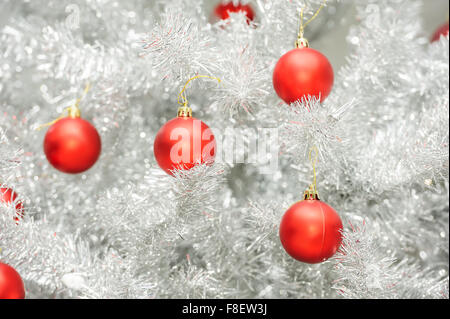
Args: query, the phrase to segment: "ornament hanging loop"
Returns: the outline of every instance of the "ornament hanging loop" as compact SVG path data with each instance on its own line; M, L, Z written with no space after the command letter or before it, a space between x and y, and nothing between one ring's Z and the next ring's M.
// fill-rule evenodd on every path
M320 7L319 8L309 20L305 23L303 23L304 17L304 11L306 7L306 6L301 9L300 14L300 25L298 35L298 37L295 43L296 48L309 48L309 44L308 40L304 37L304 33L306 26L314 20L315 20L318 15L322 9L325 5L327 0L324 0Z
M313 170L313 182L309 187L304 193L304 198L305 200L310 199L314 199L318 200L320 199L319 194L317 190L316 175L316 163L317 165L319 155L318 150L316 146L312 146L309 152L309 159L311 163ZM313 154L314 151L314 156Z
M74 105L67 108L69 116L70 117L74 118L78 118L81 117L81 112L79 108L79 105L81 101L88 93L90 89L90 84L88 83L85 88L83 94L79 99L78 97Z
M68 107L64 109L64 110L68 112L68 117L75 118L80 118L81 116L81 112L79 108L79 105L82 99L86 96L90 89L90 84L88 83L85 88L82 96L75 101L74 105ZM48 123L41 125L40 126L35 129L37 130L41 130L42 128L50 126L54 124L65 117L66 116L62 115L61 116L54 120Z
M182 106L178 108L178 117L192 117L192 110L188 105L188 100L185 92L187 87L190 82L196 79L201 78L207 78L211 79L216 80L220 83L222 81L218 78L204 75L198 75L189 79L185 84L178 96L177 101L178 104Z

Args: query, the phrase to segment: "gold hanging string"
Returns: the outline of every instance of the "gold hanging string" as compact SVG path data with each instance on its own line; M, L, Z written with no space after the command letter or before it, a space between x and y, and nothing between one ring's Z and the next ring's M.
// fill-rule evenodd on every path
M316 173L316 163L317 165L319 155L318 150L316 146L312 146L309 153L309 159L311 163L313 170L313 183L312 185L314 189L314 192L317 193ZM314 158L312 154L312 153L314 152Z
M327 0L324 0L320 7L319 8L309 20L305 23L303 23L304 17L304 11L306 8L306 6L301 9L300 16L300 26L298 36L299 39L302 39L304 35L304 31L308 24L315 20L318 15L322 9L325 5Z
M79 105L82 99L86 96L90 89L90 84L88 83L85 88L83 94L80 98L77 98L74 104L74 105L68 107L63 110L67 111L69 117L76 118L81 116L81 111L80 113ZM61 116L54 120L48 123L40 125L40 126L35 129L37 130L41 130L42 128L50 126L54 124L58 121L66 117L65 115L61 115Z
M178 96L177 103L178 101L178 104L184 106L182 107L187 107L188 103L188 101L185 91L189 83L194 80L200 78L207 78L211 79L216 80L220 83L221 83L221 80L219 78L203 75L198 75L189 79L185 84Z

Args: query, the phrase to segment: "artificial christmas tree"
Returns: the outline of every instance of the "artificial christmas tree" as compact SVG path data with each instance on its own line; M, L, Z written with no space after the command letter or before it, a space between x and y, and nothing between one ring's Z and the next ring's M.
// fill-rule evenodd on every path
M309 20L324 2L320 0L265 0L241 1L255 9L255 18L251 23L243 12L231 13L229 19L211 24L209 16L219 1L96 1L28 1L8 0L0 2L0 186L16 190L27 212L17 223L14 205L0 205L0 261L16 269L25 283L28 298L448 298L448 193L449 37L430 43L431 33L424 30L421 14L428 1L414 0L329 1L305 33L312 47L326 55L334 69L334 86L326 100L312 94L285 106L273 89L272 75L279 58L293 47L301 9ZM342 219L342 242L326 262L312 265L293 260L284 250L278 234L282 216L307 187L311 175L307 151L317 146L320 194ZM222 79L217 88L198 80L189 87L189 105L195 115L210 126L217 144L214 163L200 163L188 170L175 170L172 177L160 169L153 152L157 131L174 116L180 84L200 73ZM63 113L66 105L74 105L85 82L93 86L79 108L101 137L101 157L90 169L74 174L62 174L51 167L42 148L46 133L35 128ZM326 36L332 31L345 33L341 46L350 50L338 60L339 48ZM343 21L351 22L350 30L344 28Z

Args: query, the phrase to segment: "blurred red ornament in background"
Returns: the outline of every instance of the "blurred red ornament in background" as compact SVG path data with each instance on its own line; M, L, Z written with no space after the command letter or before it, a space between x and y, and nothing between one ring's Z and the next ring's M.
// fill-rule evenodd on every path
M226 20L230 17L229 13L231 12L235 13L240 12L244 12L246 16L249 21L253 21L255 17L255 13L253 9L250 5L246 5L240 4L240 3L236 5L231 1L227 3L220 3L215 7L214 11L214 15L218 18L222 20Z
M439 40L441 36L448 36L449 32L449 22L446 23L438 28L433 35L431 39L431 42L434 42Z
M0 188L0 203L13 204L15 204L15 208L17 212L17 217L14 217L14 221L15 219L17 223L21 217L22 219L24 215L24 210L23 205L21 201L17 201L17 193L15 193L12 189L8 188Z
M25 299L25 291L24 284L21 277L17 271L12 267L6 264L0 262L0 299Z

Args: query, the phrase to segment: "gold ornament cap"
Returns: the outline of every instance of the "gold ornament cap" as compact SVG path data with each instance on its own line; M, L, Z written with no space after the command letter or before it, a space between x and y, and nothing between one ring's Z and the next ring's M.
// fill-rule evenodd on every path
M80 118L81 116L81 112L77 105L73 105L75 106L70 107L67 109L68 113L68 116L72 118Z
M303 199L306 200L320 200L319 194L314 185L310 185L308 189L304 192L304 196Z
M180 117L192 117L192 110L189 106L185 105L183 106L178 108L177 116Z
M295 44L296 48L309 48L309 43L307 39L303 37L299 37L296 41Z

